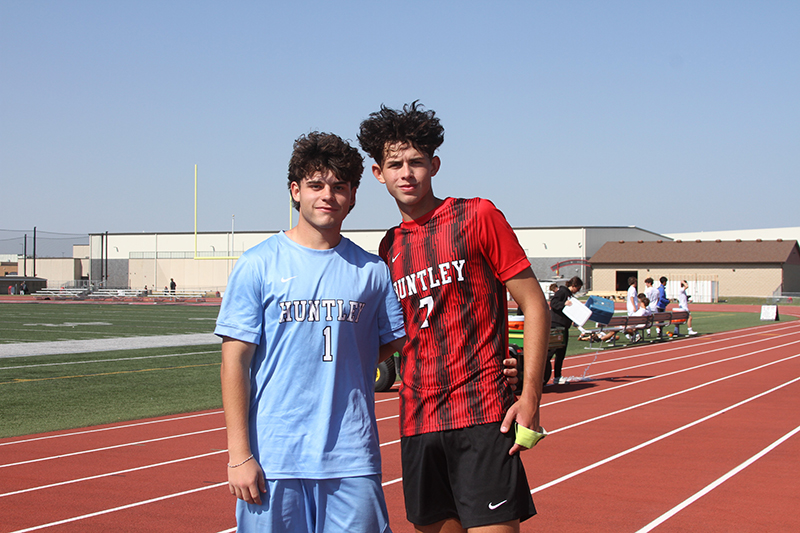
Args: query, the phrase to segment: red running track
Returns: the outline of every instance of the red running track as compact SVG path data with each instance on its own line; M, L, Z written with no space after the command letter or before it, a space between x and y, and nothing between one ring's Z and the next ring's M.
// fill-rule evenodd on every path
M784 322L738 331L570 357L563 375L589 378L545 389L541 416L551 435L523 456L539 515L522 524L522 531L800 531L800 517L795 504L800 484L800 322ZM224 421L220 410L94 428L0 440L0 532L44 531L50 532L121 531L221 532L234 530L233 501L227 490ZM381 435L385 492L394 531L412 530L404 516L399 452L396 392L378 394L376 407Z

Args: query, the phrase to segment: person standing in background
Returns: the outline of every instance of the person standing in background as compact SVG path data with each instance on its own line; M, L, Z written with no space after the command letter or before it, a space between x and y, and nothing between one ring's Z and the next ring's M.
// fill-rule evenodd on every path
M547 363L544 369L544 374L543 383L546 385L549 380L551 372L551 360L555 355L553 379L553 384L566 384L566 379L562 377L562 367L566 355L569 336L569 329L572 324L572 320L564 314L563 310L567 306L571 305L570 299L582 288L583 282L578 276L574 276L563 286L557 289L550 300L551 318L551 327L562 329L564 340L564 346L549 352Z

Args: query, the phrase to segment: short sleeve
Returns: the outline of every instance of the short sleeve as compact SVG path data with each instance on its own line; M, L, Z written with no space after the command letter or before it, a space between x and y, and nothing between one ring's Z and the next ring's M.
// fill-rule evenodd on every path
M478 207L477 218L481 247L484 255L492 267L498 279L505 282L529 267L530 263L516 236L504 216L494 205L491 201L482 199Z
M378 314L378 327L381 345L387 344L406 335L404 327L402 312L398 298L392 286L387 266L381 263L383 279L385 278L383 304Z
M218 316L214 333L219 336L225 336L255 344L260 344L264 314L261 277L254 265L252 258L245 253L238 261L230 277Z

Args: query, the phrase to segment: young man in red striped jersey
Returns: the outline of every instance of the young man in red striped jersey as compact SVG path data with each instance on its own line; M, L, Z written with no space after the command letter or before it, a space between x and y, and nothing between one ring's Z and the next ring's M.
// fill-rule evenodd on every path
M401 370L401 426L404 493L408 518L419 532L479 531L484 532L518 531L520 522L536 513L519 452L523 447L515 442L515 423L538 432L542 378L548 342L550 319L547 304L527 258L505 218L488 199L437 198L430 183L442 164L434 152L442 144L444 131L433 111L423 109L414 102L397 111L383 107L362 123L358 137L362 147L374 160L373 173L394 198L402 215L402 223L386 233L378 253L387 263L403 310L408 341L404 349ZM508 352L506 288L525 315L523 392L518 401L502 375L503 361Z

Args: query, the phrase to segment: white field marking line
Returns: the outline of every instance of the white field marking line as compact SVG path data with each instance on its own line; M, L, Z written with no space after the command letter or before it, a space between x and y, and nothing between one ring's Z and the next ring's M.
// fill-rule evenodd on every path
M800 381L800 376L789 381L715 412L637 445L558 478L552 481L539 486L531 490L531 494L541 491L601 466L658 442L692 427L700 424L743 405L790 385Z
M799 426L765 448L760 452L716 480L677 506L662 515L639 530L637 533L647 533L713 490L773 450L778 446L799 432L800 432L800 426Z
M800 356L800 354L796 354L777 361L770 362L763 365L734 374L681 391L635 405L612 412L601 415L567 426L549 431L552 434L576 427L627 411L639 407L674 396L697 389L710 384L718 382L769 366L795 358ZM395 483L402 480L402 477L383 484L385 485ZM397 441L389 442L379 445L382 446L401 442L398 439ZM644 382L642 381L638 382L634 382L623 385L624 386ZM674 373L682 372L686 370L682 370ZM786 345L794 344L795 343L790 343ZM738 356L735 358L742 357L744 356ZM765 351L766 349L759 351ZM689 370L693 369L685 369ZM613 389L605 389L609 390Z
M158 497L113 508L66 519L19 530L9 533L25 533L78 521L136 507L150 504L169 499L183 496L202 491L227 486L229 482L225 482L198 488Z
M616 386L590 392L541 404L541 407L553 405L584 398L595 395L618 390L618 389L643 383L691 371L705 367L722 363L746 357L770 350L781 348L795 344L800 343L800 341L794 341L773 347L765 348L751 352L713 361L690 367L626 383Z
M609 359L605 359L594 362L595 366L628 359L639 358L674 351L679 348L695 348L704 346L708 344L715 344L720 342L714 338L712 338L723 334L717 334L707 335L694 339L701 340L707 340L710 342L699 342L668 347L665 345L658 346L665 349L656 349ZM752 336L752 332L747 335L726 336L724 340L734 340L742 338L748 338ZM585 366L585 363L580 363L573 365L565 366L564 369L580 368ZM798 331L790 331L781 335L777 335L773 338L789 335ZM575 356L570 356L566 361L572 362L577 360ZM578 356L579 357L593 357L601 352L594 354L590 354ZM788 328L775 328L775 331L781 332ZM769 341L766 337L765 339L759 339L753 342ZM733 344L731 348L742 346L742 344ZM645 346L640 347L645 349ZM799 328L792 328L796 330Z
M710 381L656 398L591 418L569 425L549 431L548 434L554 434L565 430L574 428L588 423L593 422L618 414L654 403L700 389L707 386L714 384L758 370L799 357L800 353L790 356L739 372Z
M388 441L384 443L380 443L378 447L382 447L394 444L398 444L402 441L399 439L398 440L390 441Z
M72 484L87 481L134 472L137 471L160 467L220 454L224 453L228 450L220 450L203 454L157 463L101 474L54 483L0 494L0 498L10 496Z
M154 424L169 422L219 414L223 414L222 410L208 412L181 416L163 419L147 421L102 428L93 429L47 436L37 437L27 439L0 443L0 446L19 444L65 437L75 436L102 432L137 427Z
M214 350L210 351L194 352L185 353L167 354L148 356L122 358L79 361L73 361L53 363L47 363L4 367L0 367L0 371L12 369L23 369L43 367L79 364L85 364L109 362L129 361L138 360L173 357L187 356L214 353L219 353L219 350Z
M393 415L376 419L376 421L381 422L379 421L384 421L392 419L399 418L399 414L397 415Z
M0 469L3 468L17 466L34 463L86 454L114 449L162 441L178 438L203 434L227 429L224 427L220 427L176 435L172 435L158 438L126 443L98 448L45 457L12 463L4 464L0 464Z

